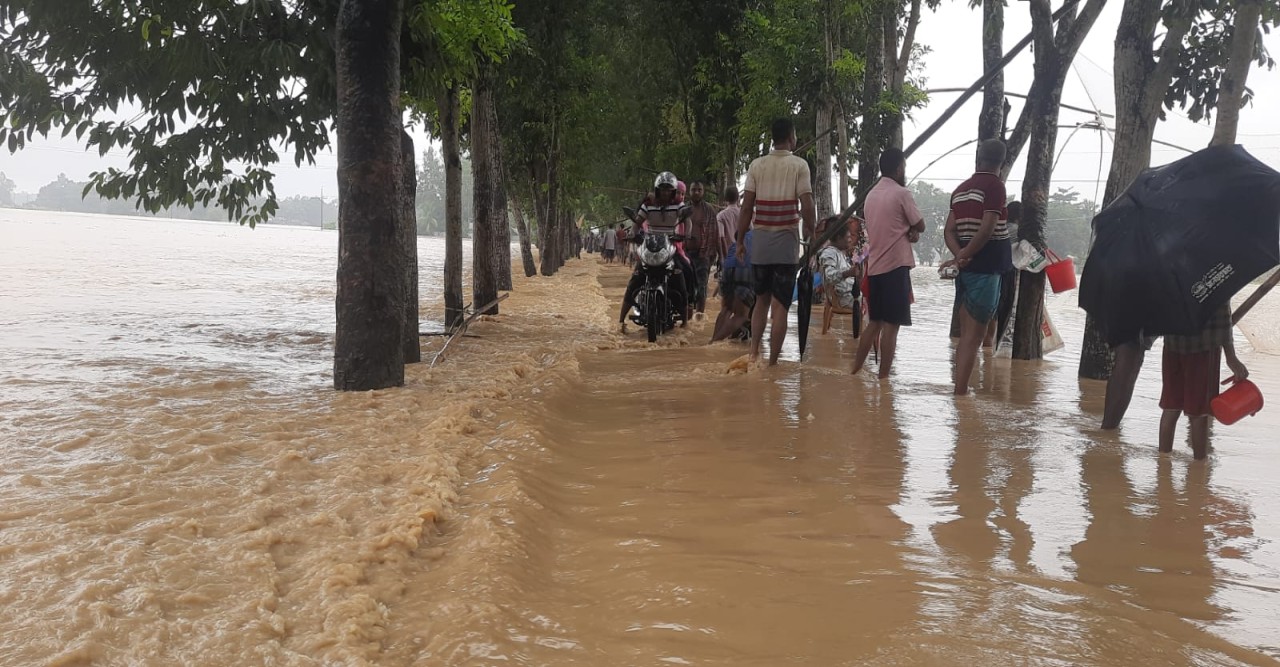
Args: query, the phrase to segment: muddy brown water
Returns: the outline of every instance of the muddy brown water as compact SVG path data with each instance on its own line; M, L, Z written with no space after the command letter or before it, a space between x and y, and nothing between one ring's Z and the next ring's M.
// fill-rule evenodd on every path
M1081 319L1067 294L1048 302L1069 347L1035 364L984 358L974 397L949 396L950 348L944 334L951 287L923 268L914 272L917 326L904 331L896 375L886 382L846 375L854 346L845 321L825 337L814 331L803 363L789 346L779 368L727 373L743 346L705 344L705 322L653 345L609 331L626 272L582 260L552 280L520 281L505 315L482 322L436 370L415 367L405 389L340 396L328 390L334 235L103 218L82 220L0 210L1 251L0 426L7 461L0 471L0 664L526 665L1231 665L1280 663L1280 463L1274 410L1216 431L1210 461L1195 463L1183 444L1171 457L1155 454L1158 349L1144 370L1130 415L1118 434L1098 432L1101 385L1074 379ZM1280 358L1268 354L1279 320L1271 304L1239 340L1263 393L1280 397ZM439 258L425 240L424 276Z

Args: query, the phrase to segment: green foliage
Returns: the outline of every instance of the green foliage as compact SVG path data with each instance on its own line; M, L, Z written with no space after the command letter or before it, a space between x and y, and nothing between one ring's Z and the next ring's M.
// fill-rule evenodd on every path
M513 5L506 0L410 0L406 5L406 30L408 37L404 44L404 90L412 105L424 108L434 107L436 94L445 86L454 85L464 87L476 77L480 68L504 60L522 40L522 34L514 24ZM464 98L462 106L465 118L470 100Z
M416 216L417 224L418 235L442 236L445 234L445 169L439 154L430 143L423 152L417 172ZM463 157L462 164L462 181L461 185L463 234L470 236L473 219L473 179L470 161Z
M1228 0L1200 0L1196 4L1197 15L1193 19L1179 55L1174 81L1165 95L1165 108L1182 108L1191 120L1198 122L1208 119L1217 106L1220 82L1226 67L1229 49L1235 31L1233 25L1236 3ZM1280 23L1280 3L1264 0L1259 37L1256 43L1254 59L1257 65L1272 69L1276 63L1266 49L1260 35ZM1181 19L1176 13L1176 3L1170 3L1165 10L1165 21ZM1246 88L1243 102L1247 104L1252 98L1252 91Z
M238 221L252 225L271 216L278 209L269 166L279 161L278 147L284 147L300 166L329 145L328 129L335 99L332 50L327 31L316 26L332 25L337 0L153 0L143 3L24 0L0 0L0 141L16 152L36 135L46 136L56 128L104 154L118 147L131 153L130 168L94 173L83 192L135 201L142 209L153 213L176 206L217 205Z

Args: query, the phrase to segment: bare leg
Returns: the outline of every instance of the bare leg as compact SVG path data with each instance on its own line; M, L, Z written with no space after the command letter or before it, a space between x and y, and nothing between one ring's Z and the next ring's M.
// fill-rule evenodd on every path
M772 322L770 340L770 365L776 365L787 333L787 310L779 300L773 299L770 304Z
M984 339L982 345L985 348L990 348L994 347L997 330L997 324L996 319L994 319L988 323Z
M955 395L968 395L973 370L976 364L978 351L986 329L985 323L979 322L972 317L966 308L961 307L960 311L961 323L961 336L956 348L956 356Z
M712 338L712 342L726 339L739 329L748 318L741 314L742 308L736 299L723 299L721 310L717 317Z
M882 322L878 321L870 321L866 329L862 332L858 342L858 346L854 363L852 373L856 375L862 370L873 345L874 345L880 334Z
M726 329L727 322L731 315L730 305L728 300L723 300L720 312L718 314L713 327L713 334L710 342L716 342L727 337L729 333L723 333Z
M1192 450L1194 459L1199 460L1206 459L1209 443L1209 417L1205 415L1189 417L1189 427Z
M1115 351L1115 362L1107 383L1104 405L1104 410L1101 428L1107 430L1117 429L1130 404L1136 383L1145 358L1145 351L1142 346L1136 343L1127 343L1117 347Z
M749 358L753 363L759 359L765 327L773 301L772 295L766 293L757 296L756 306L752 314L752 340L749 351Z
M1166 453L1172 452L1177 423L1181 414L1181 410L1163 410L1159 428L1159 452Z
M896 351L896 343L900 327L899 325L885 323L882 328L879 339L880 343L880 355L879 372L878 377L881 379L888 379Z

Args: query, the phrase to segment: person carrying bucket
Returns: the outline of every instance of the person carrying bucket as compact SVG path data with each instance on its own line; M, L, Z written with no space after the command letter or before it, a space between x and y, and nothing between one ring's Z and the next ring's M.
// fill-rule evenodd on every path
M1209 422L1212 401L1219 393L1220 364L1224 356L1234 382L1242 382L1248 379L1248 370L1240 360L1234 348L1231 306L1227 304L1217 310L1199 333L1192 335L1166 335L1162 363L1163 384L1160 405L1163 411L1159 431L1159 452L1171 453L1177 424L1183 413L1188 417L1191 445L1196 460L1206 459L1209 443Z

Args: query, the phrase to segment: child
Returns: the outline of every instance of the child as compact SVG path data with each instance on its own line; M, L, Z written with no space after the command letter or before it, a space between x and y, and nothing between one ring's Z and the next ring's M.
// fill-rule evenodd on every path
M1234 348L1230 304L1220 308L1198 334L1188 336L1166 335L1162 363L1163 385L1160 406L1163 410L1159 434L1159 451L1165 453L1172 452L1174 435L1179 418L1183 413L1188 416L1191 444L1194 458L1198 460L1207 457L1210 402L1219 392L1220 365L1223 355L1236 380L1246 380L1249 372L1237 356Z

